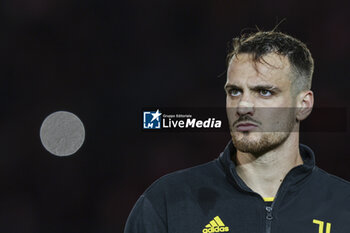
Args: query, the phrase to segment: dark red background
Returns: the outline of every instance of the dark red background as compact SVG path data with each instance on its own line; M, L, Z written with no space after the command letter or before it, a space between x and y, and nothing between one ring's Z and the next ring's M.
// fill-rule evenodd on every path
M168 0L164 1L50 0L3 0L1 4L0 24L1 28L0 40L1 74L0 96L2 100L0 132L1 142L0 173L0 231L28 233L48 232L53 233L100 233L121 232L127 217L138 197L154 180L167 173L209 161L217 157L230 138L228 133L146 133L141 131L139 119L140 110L144 107L154 106L185 107L221 107L225 105L225 95L223 89L225 77L218 77L225 69L225 59L229 41L244 29L255 28L269 30L285 18L279 29L305 41L315 58L315 69L313 87L317 106L349 108L349 57L350 47L349 6L346 1L298 1L292 0L238 1L224 0L196 1ZM79 115L86 128L86 140L83 146L75 155L65 158L54 157L42 147L39 136L39 129L46 116L57 110L69 111ZM303 133L300 140L314 149L318 166L350 181L349 131L341 133Z

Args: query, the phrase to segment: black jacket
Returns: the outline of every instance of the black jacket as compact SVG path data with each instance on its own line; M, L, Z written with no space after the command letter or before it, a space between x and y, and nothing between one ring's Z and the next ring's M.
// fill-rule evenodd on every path
M230 158L236 150L231 141L218 158L208 163L166 175L159 179L150 186L139 199L132 210L125 227L125 233L205 233L218 232L241 233L350 233L350 183L326 172L315 166L314 154L310 148L300 143L300 151L304 164L293 168L284 179L271 206L268 206L260 195L254 192L240 179L235 170L235 165Z

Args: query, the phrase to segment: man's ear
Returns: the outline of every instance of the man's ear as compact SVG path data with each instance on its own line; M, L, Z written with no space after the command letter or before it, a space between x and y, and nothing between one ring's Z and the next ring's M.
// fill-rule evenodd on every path
M303 91L297 95L297 106L296 119L299 121L301 121L307 118L311 112L313 107L314 101L314 95L312 91L310 90L306 91Z

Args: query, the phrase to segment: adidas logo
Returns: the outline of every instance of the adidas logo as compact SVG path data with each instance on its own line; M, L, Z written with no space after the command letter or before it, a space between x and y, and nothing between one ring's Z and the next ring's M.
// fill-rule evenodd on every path
M225 225L222 221L219 216L215 216L213 220L209 222L202 231L204 233L224 232L228 232L229 231L229 227L225 226Z

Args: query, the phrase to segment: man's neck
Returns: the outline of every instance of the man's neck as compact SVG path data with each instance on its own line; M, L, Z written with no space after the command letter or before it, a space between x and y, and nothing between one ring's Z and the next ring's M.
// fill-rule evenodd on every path
M286 141L278 147L258 157L251 154L242 152L237 149L236 159L236 169L237 173L246 184L255 192L259 194L263 197L275 197L276 194L283 180L288 172L294 167L303 164L303 162L299 150L299 134L295 132L291 133Z

